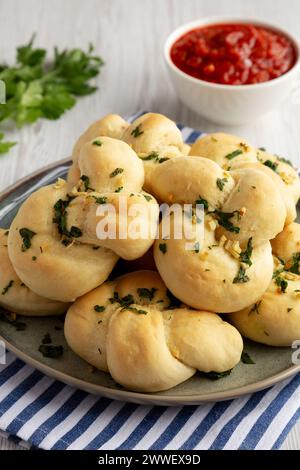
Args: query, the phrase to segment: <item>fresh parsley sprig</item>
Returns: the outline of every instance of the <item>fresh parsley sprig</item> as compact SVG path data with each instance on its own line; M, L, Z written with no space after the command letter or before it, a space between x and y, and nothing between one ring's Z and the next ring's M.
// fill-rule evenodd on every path
M34 47L34 35L29 43L17 48L16 64L12 66L0 65L0 79L5 83L6 91L6 103L0 105L0 123L11 120L19 128L27 124L31 124L42 118L53 120L57 119L66 111L75 105L77 96L82 96L90 94L96 91L97 87L90 84L90 80L98 75L104 63L101 57L94 55L92 44L86 52L78 48L60 51L55 47L54 52L54 59L50 63L47 59L47 50ZM0 154L7 153L16 142L3 142L3 133L0 133Z

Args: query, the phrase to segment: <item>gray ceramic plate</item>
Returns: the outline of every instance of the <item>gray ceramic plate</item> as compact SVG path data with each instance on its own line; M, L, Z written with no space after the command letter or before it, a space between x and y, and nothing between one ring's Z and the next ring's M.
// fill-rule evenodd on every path
M142 394L127 391L114 382L108 374L98 371L92 373L91 368L68 348L63 335L63 322L58 318L53 317L45 318L34 318L24 317L19 320L24 321L28 327L23 331L18 331L10 324L0 322L0 338L4 340L8 348L20 358L46 374L73 386L92 393L122 400L140 403L172 405L181 404L197 404L210 401L219 401L229 399L266 388L299 372L300 366L296 366L291 363L292 350L288 348L274 348L261 345L245 340L245 349L256 363L252 365L240 363L229 376L216 381L212 381L200 375L196 375L191 379L178 386L167 391L153 394ZM0 195L0 227L8 228L20 204L34 191L40 187L55 181L59 177L64 177L70 164L69 160L64 160L45 168L25 178L9 188ZM51 334L54 344L64 346L64 355L58 359L46 359L39 353L38 349L42 339L47 332Z

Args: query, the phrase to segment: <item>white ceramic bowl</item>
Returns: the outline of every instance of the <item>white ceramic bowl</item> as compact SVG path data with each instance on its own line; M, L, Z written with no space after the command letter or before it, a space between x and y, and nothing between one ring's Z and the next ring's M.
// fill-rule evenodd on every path
M254 120L278 105L288 97L296 82L300 68L300 48L298 40L282 28L250 18L243 18L222 16L200 19L181 26L171 33L165 42L164 51L165 58L173 85L181 101L191 109L207 119L223 125L241 125ZM286 36L293 42L296 52L296 63L288 72L277 78L263 83L244 85L230 85L216 84L192 77L179 69L172 61L170 55L171 48L178 38L195 28L211 24L223 24L225 23L248 23L272 29Z

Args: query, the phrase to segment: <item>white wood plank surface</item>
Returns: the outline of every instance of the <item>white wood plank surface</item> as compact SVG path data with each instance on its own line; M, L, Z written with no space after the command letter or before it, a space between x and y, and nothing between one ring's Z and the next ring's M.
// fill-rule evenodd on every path
M102 55L106 64L98 81L100 90L95 94L80 100L77 106L57 122L44 121L8 135L20 142L8 155L0 158L0 191L21 177L51 162L68 156L76 137L94 120L109 112L114 112L127 115L141 108L161 112L188 125L207 131L220 130L218 126L205 121L179 102L169 82L162 58L163 43L169 33L180 24L200 17L220 14L247 16L275 22L296 34L299 30L300 0L178 0L0 0L0 62L13 60L16 46L25 43L36 32L38 45L50 49L55 45L62 48L77 47L87 47L90 42L95 44L97 53ZM222 129L248 138L254 145L266 147L300 164L300 93L295 90L282 106L267 116L245 127ZM300 449L300 425L296 425L283 445L284 449ZM19 447L0 438L0 449Z

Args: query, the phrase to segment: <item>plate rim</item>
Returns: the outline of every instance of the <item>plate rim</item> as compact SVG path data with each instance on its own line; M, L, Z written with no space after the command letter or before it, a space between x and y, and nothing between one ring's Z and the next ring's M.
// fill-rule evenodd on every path
M269 377L250 384L234 388L226 391L202 394L169 396L161 395L158 393L141 393L128 390L120 390L89 382L83 380L67 374L37 360L27 354L11 343L4 337L0 333L0 340L4 341L7 348L19 358L28 364L47 375L64 383L71 386L99 396L103 396L121 401L126 401L143 404L164 405L168 406L187 405L192 405L229 400L269 388L277 383L285 380L300 372L300 365L294 365ZM0 192L0 202L25 183L38 176L40 176L57 167L71 162L70 156L40 168L20 179Z
M156 393L143 393L126 390L120 390L89 382L83 380L67 374L39 361L16 347L0 334L0 340L4 341L6 347L20 359L47 375L68 385L95 395L102 396L115 399L119 401L128 401L142 404L165 405L169 406L202 404L212 402L217 402L229 400L269 388L277 383L296 375L300 370L300 365L294 365L272 376L254 383L231 389L226 391L202 394L167 396Z

